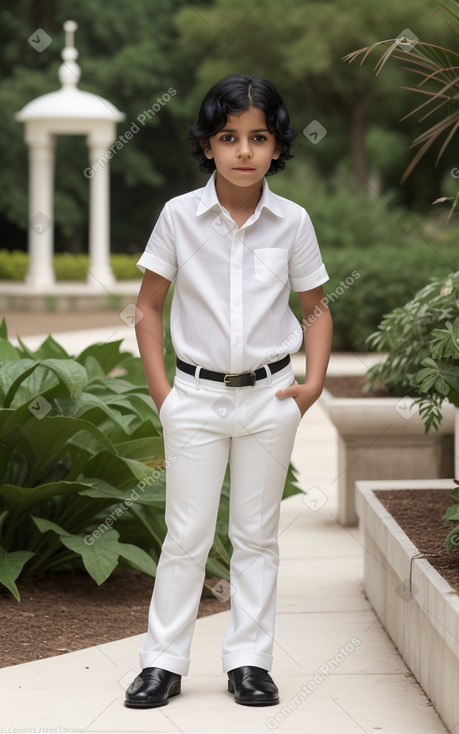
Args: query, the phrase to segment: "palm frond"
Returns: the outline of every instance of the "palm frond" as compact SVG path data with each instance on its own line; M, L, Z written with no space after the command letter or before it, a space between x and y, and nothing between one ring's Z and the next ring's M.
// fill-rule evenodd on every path
M401 184L405 181L424 155L442 134L446 134L436 160L436 165L459 128L459 67L456 61L459 57L459 52L434 44L419 41L408 51L403 51L400 47L403 39L397 38L377 42L353 52L344 57L344 61L351 63L359 58L361 66L371 53L380 46L388 46L374 67L377 76L391 57L403 63L403 69L417 76L420 82L414 87L405 86L401 88L423 95L426 99L403 117L402 120L422 112L421 123L444 107L452 106L452 112L418 136L409 148L419 148L402 177ZM439 2L439 4L459 22L459 15ZM455 1L459 6L459 0Z

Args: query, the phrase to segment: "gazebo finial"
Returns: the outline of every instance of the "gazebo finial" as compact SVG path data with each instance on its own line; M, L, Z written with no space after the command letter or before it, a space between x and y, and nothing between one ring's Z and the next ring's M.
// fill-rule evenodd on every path
M78 56L78 52L74 45L74 34L78 27L77 23L73 20L69 20L64 23L63 27L65 32L66 45L61 54L63 62L59 69L59 78L63 87L76 87L80 78L81 72L80 68L76 62Z

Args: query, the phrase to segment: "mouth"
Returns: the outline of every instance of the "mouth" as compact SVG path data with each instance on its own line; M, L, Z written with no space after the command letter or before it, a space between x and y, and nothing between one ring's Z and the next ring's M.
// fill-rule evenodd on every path
M244 167L240 166L242 167L235 167L234 170L246 172L251 172L255 170L254 168L248 167Z

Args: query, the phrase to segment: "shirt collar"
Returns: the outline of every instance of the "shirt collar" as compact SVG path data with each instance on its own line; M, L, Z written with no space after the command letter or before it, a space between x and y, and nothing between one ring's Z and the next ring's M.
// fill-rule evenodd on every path
M222 208L217 196L215 185L216 172L215 170L204 188L197 208L196 217L214 208L218 208L221 212ZM260 212L264 207L277 216L283 218L284 216L277 201L276 197L271 191L265 177L263 181L262 195L254 212Z

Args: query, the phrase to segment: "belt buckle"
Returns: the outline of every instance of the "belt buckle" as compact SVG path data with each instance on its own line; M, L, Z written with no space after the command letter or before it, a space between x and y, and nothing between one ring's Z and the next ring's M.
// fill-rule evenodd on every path
M239 374L234 373L232 374L225 374L223 380L224 384L228 387L228 386L231 387L231 383L230 385L227 380L229 380L232 378L239 377Z
M227 374L225 374L223 380L225 386L230 387L232 386L230 382L232 378L237 378L242 377L246 375L250 377L250 386L254 386L256 382L256 375L253 371L249 373Z

